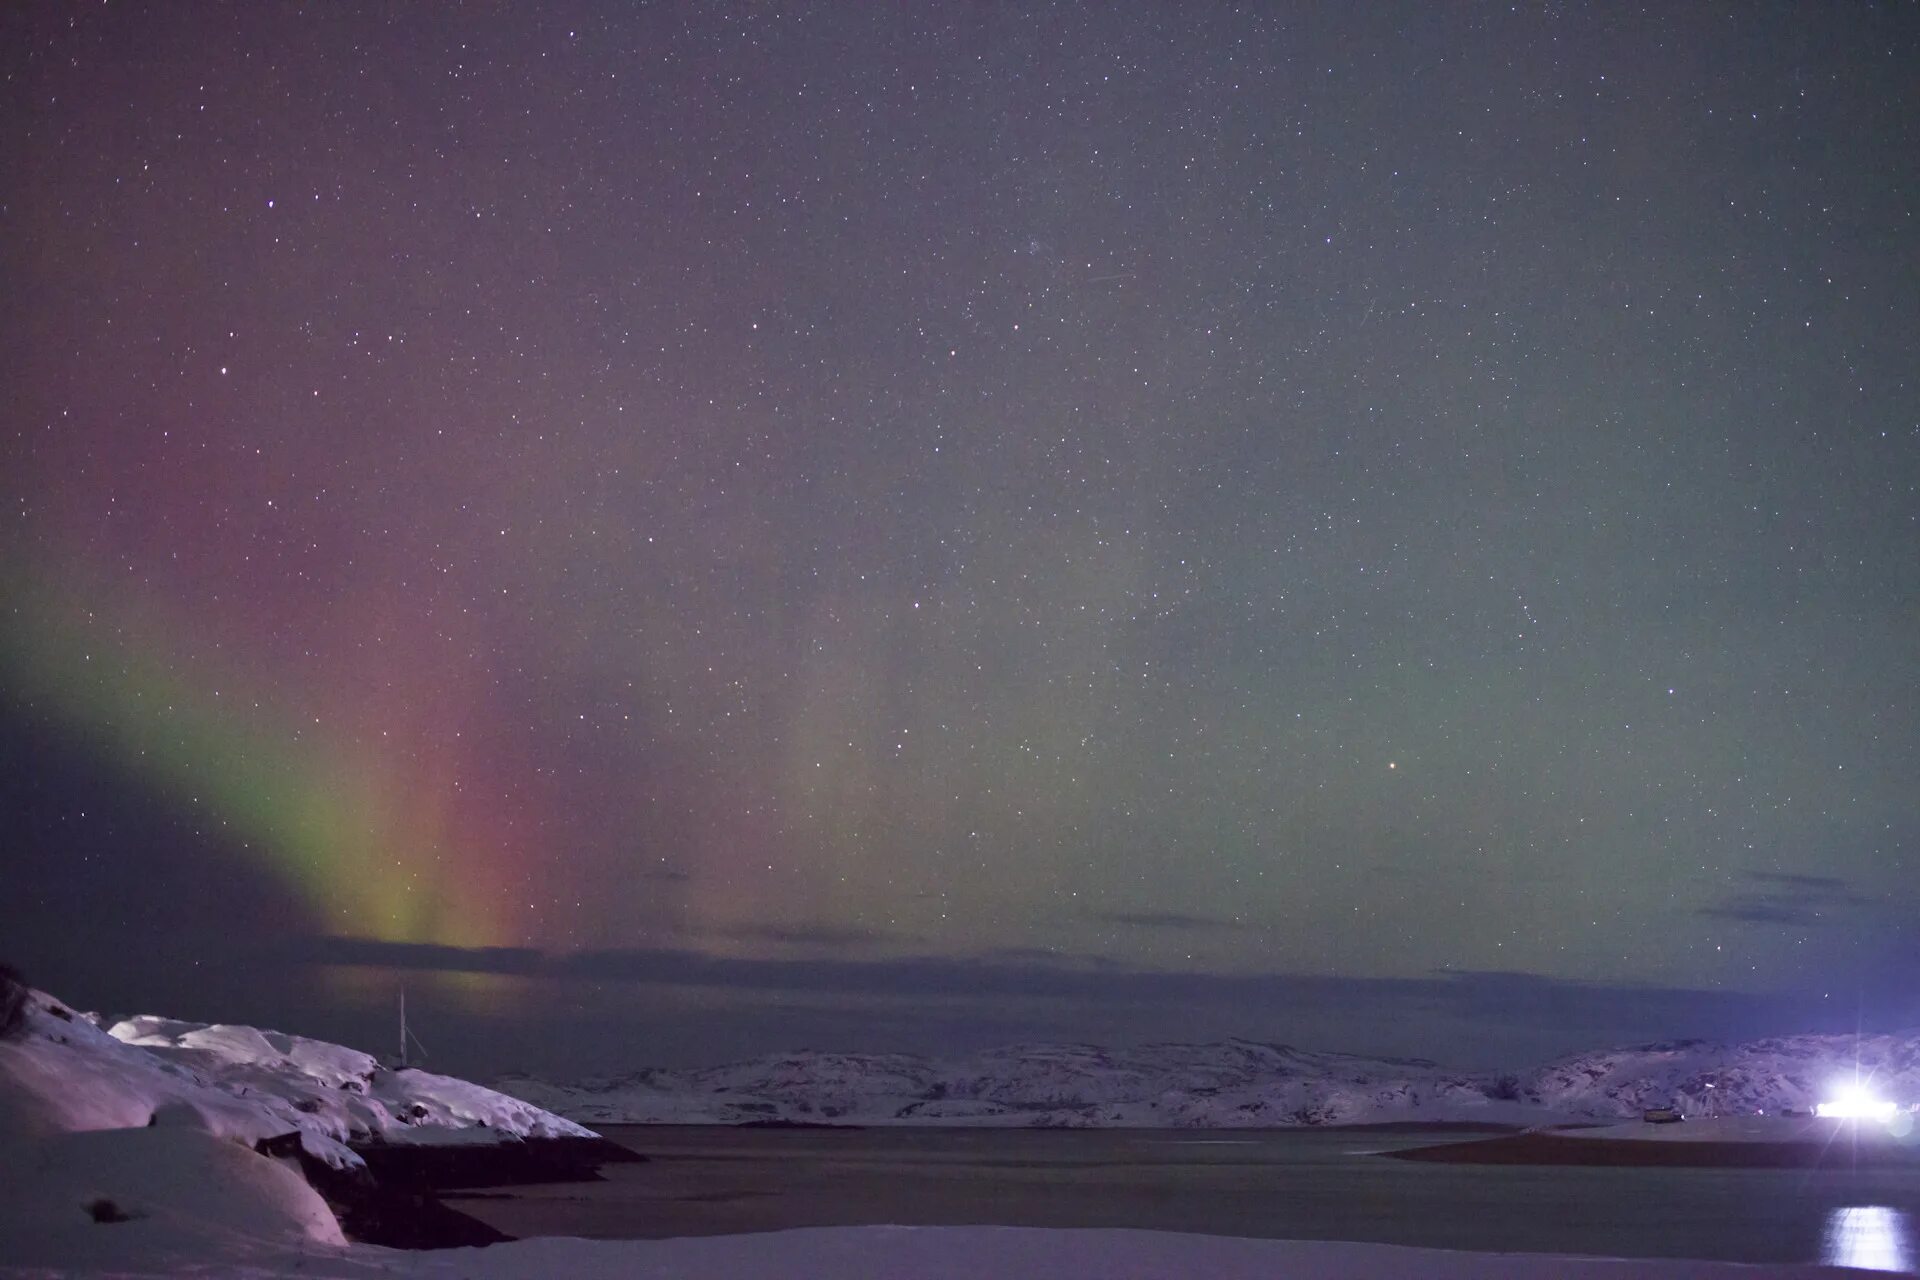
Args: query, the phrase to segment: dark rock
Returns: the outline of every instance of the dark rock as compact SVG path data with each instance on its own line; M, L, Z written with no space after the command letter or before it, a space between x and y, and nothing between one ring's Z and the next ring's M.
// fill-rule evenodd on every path
M438 1190L489 1186L601 1181L601 1164L641 1162L647 1158L603 1138L553 1138L549 1139L515 1139L487 1145L438 1146L373 1142L351 1144L377 1182L397 1186L423 1186Z
M114 1224L132 1221L139 1216L125 1211L112 1199L100 1198L90 1202L86 1207L88 1213L93 1222L100 1224Z
M284 1158L297 1159L302 1155L304 1150L301 1131L297 1130L260 1139L255 1142L253 1148L258 1153L271 1158L280 1159Z
M338 1170L300 1151L301 1171L333 1210L345 1234L353 1241L392 1248L417 1250L485 1246L514 1238L442 1204L429 1186L382 1183L365 1169Z
M10 966L0 963L0 1041L19 1039L25 1033L28 990L19 973Z

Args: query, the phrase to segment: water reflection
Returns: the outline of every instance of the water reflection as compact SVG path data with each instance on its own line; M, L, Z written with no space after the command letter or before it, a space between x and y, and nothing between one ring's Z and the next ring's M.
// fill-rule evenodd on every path
M1824 1226L1821 1263L1883 1271L1904 1272L1915 1270L1915 1259L1911 1241L1912 1231L1905 1214L1897 1210L1881 1206L1857 1206L1834 1209L1830 1214Z

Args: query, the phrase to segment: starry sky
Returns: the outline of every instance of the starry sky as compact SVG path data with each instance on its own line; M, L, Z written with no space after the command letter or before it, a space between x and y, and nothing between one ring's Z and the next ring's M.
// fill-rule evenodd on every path
M1920 415L1920 15L1903 5L208 5L24 3L0 11L1 317L0 807L8 840L0 951L32 979L85 1006L250 1021L375 1043L404 984L424 1039L461 1069L693 1062L799 1046L943 1051L1017 1039L1254 1038L1481 1063L1638 1038L1919 1022Z

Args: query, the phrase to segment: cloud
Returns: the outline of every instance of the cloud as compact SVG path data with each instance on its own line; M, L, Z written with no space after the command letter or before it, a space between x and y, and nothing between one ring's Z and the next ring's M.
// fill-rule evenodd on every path
M326 935L286 938L268 947L270 958L306 965L351 967L356 966L457 973L532 974L544 965L544 954L534 949L511 947L459 947Z
M1722 902L1696 910L1698 916L1751 923L1810 928L1832 922L1842 909L1863 905L1868 901L1851 890L1839 877L1764 871L1745 871L1741 877L1747 886L1728 895Z
M1227 918L1172 912L1117 912L1092 912L1092 918L1101 922L1140 928L1198 932L1221 930L1238 930L1250 927L1244 922Z
M1285 973L1231 973L1142 969L1104 963L1085 964L1056 953L1021 951L957 957L919 956L868 959L731 957L675 947L640 947L545 953L522 948L464 948L318 936L299 941L278 953L288 959L319 965L372 965L401 969L513 974L550 979L717 987L733 992L798 993L829 997L960 998L992 1000L1015 997L1115 1003L1221 1004L1289 1012L1335 1012L1367 1007L1478 1017L1525 1018L1579 1016L1585 1018L1681 1011L1711 1003L1724 1011L1762 1005L1766 998L1755 994L1588 982L1527 973L1445 970L1409 977L1358 977Z
M1757 883L1783 886L1802 891L1837 893L1846 891L1845 881L1839 877L1776 872L1748 871L1743 873L1744 878Z
M898 937L877 929L820 925L791 926L767 923L745 923L703 930L704 934L728 939L769 942L787 946L829 949L855 949L871 947Z
M618 1067L642 1051L646 1060L708 1063L808 1044L821 1048L967 1052L1017 1040L1073 1039L1114 1045L1233 1037L1507 1069L1574 1051L1691 1036L1736 1040L1795 1031L1836 1031L1867 1023L1886 1029L1920 1019L1920 998L1884 964L1845 982L1831 975L1796 990L1745 991L1586 981L1534 973L1442 970L1397 977L1155 970L1047 949L1012 949L966 956L796 955L732 958L672 944L553 954L524 948L463 948L323 936L285 939L268 953L249 946L231 968L253 973L262 959L292 962L280 993L304 991L298 969L342 965L506 975L537 986L540 997L524 1007L508 1000L456 1051L444 1026L431 1037L436 1051L461 1053L491 1071L539 1038L518 1022L527 1016L553 1028L553 1044L525 1051ZM363 1019L333 1038L364 1033Z
M1103 956L1063 951L1045 947L1001 947L978 953L976 958L981 962L1024 963L1044 966L1110 970L1124 968L1119 962Z

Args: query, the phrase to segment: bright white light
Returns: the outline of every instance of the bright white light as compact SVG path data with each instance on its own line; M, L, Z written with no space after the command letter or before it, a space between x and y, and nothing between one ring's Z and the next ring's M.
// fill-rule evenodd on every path
M1830 1214L1825 1225L1821 1262L1828 1265L1897 1272L1909 1271L1914 1263L1908 1224L1904 1215L1896 1210L1881 1206L1859 1206L1834 1209Z
M1863 1086L1849 1085L1837 1089L1833 1100L1817 1104L1816 1115L1825 1118L1852 1119L1868 1119L1886 1123L1893 1119L1898 1109L1894 1103L1874 1098Z

